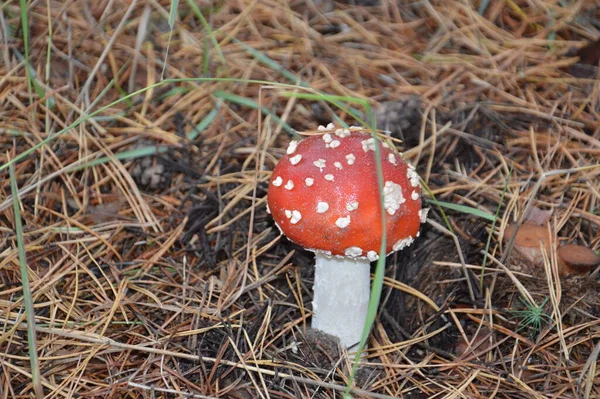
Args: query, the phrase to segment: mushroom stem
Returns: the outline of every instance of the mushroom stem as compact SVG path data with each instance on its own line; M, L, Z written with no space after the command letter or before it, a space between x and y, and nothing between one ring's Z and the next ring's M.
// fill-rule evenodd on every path
M351 348L359 343L367 315L370 292L370 262L366 259L350 259L316 254L314 289L312 328L320 330L328 334L338 337L345 348Z

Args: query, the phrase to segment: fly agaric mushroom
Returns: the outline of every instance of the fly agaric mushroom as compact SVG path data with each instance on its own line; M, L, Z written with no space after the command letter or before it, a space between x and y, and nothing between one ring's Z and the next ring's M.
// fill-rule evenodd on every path
M336 129L330 124L323 135L308 137L301 141L291 141L285 156L279 161L272 174L268 194L268 206L279 229L292 241L316 254L312 327L338 337L344 347L350 348L359 342L366 317L370 291L370 261L377 261L382 239L382 225L375 150L379 145L383 183L383 199L386 221L387 253L401 250L412 243L425 216L421 208L419 178L413 166L408 164L386 145L360 128Z

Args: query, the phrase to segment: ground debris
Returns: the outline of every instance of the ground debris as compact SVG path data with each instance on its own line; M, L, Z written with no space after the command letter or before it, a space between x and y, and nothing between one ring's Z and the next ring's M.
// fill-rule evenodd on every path
M412 246L388 258L380 306L369 338L362 376L353 385L352 397L386 398L473 397L600 397L600 371L597 367L600 308L599 270L560 276L554 249L528 260L504 240L510 225L524 225L536 208L545 210L534 223L548 228L556 245L580 245L598 254L600 247L600 139L597 53L600 9L596 2L458 1L260 1L132 2L101 0L94 2L29 2L24 20L18 2L4 2L0 12L3 40L0 52L0 312L2 322L0 390L5 397L63 397L334 398L343 394L352 365L335 342L310 330L314 256L281 237L266 208L265 196L272 169L298 134L318 134L318 125L361 125L369 122L363 105L366 100L386 138L421 175L427 217L448 232L425 225ZM26 315L35 315L37 346L29 347ZM33 295L24 295L22 277L28 276ZM41 375L39 381L31 378L32 362ZM25 311L28 298L33 300L33 313Z

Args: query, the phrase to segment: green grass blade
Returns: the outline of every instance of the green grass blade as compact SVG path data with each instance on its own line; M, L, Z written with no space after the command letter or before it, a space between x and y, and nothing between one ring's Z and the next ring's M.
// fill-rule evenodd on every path
M431 190L428 186L427 183L420 179L421 185L424 191L428 197L428 202L437 206L438 209L445 224L447 229L451 232L453 233L453 229L451 224L442 206L438 204L436 204L437 200L436 200L434 195ZM448 204L444 202L443 202L441 203Z
M179 3L179 0L171 0L171 3L169 17L168 23L171 30L174 28L176 15L177 15L177 11Z
M35 90L38 97L42 99L45 95L44 91L35 79L36 74L29 62L29 30L27 10L27 0L19 0L22 29L24 49L25 55L23 56L15 49L16 58L22 58L25 64L26 70L29 97L30 103L33 103L32 90ZM48 103L54 106L54 99L50 99Z
M496 221L496 216L486 211L479 209L463 205L446 202L433 199L428 199L428 202L433 205L440 206L449 209L457 211L463 213L472 215L476 217L485 219L489 221Z
M377 314L383 289L383 283L385 271L387 251L386 216L383 189L384 184L383 171L381 160L381 151L380 146L376 145L375 150L376 169L379 195L381 215L382 233L382 237L379 254L372 285L370 298L368 306L367 316L361 338L353 364L344 395L344 399L350 399L351 397L349 392L355 377L361 357ZM369 119L368 124L374 138L378 140L376 123L369 103L365 103L365 113Z
M17 49L13 49L13 51L18 60L24 62L26 69L27 78L28 82L28 88L30 95L32 94L32 89L35 91L39 98L44 98L45 94L44 91L37 81L37 75L35 71L30 64L28 58L28 49L26 46L26 55L21 54ZM49 104L54 104L54 100L53 97ZM30 101L32 101L32 97L30 96Z
M167 65L170 46L172 39L173 32L175 25L175 20L177 16L177 12L179 3L179 0L171 0L169 15L168 22L169 28L169 35L167 41L167 45L165 51L165 58L161 72L160 79L163 80L164 74L166 70Z
M481 15L483 15L488 7L490 2L490 0L482 0L480 4L478 9L478 13Z
M27 0L19 0L20 7L20 11L22 27L22 31L24 47L25 54L24 59L26 70L28 89L30 103L33 103L32 95L33 85L33 77L30 70L29 65L29 30L27 14Z
M222 105L222 101L220 99L216 104L216 105L202 120L187 136L189 140L195 140L199 135L201 133L209 127L212 123L220 111Z
M187 94L190 90L190 88L184 87L174 87L169 90L160 96L159 98L161 101L169 98L176 95L182 95Z
M169 147L151 146L147 146L121 152L114 155L114 158L120 160L129 160L164 153L168 151ZM111 158L107 157L101 157L80 165L72 170L75 171L107 163L111 161Z
M311 93L283 92L280 94L285 97L294 97L300 99L319 101L325 101L333 105L349 114L353 118L362 126L369 126L361 117L358 110L347 106L342 102L355 103L365 108L370 105L367 100L347 96L331 95L318 92L315 94ZM349 127L346 123L335 115L334 116L338 123L343 127Z
M216 97L226 101L258 110L258 104L254 100L244 97L227 92L218 90L212 94ZM280 124L287 133L299 139L302 138L298 134L293 128L283 121L276 115L269 110L263 105L261 108L262 115L271 116L273 120Z
M301 79L291 72L284 68L275 61L266 55L243 42L233 38L234 42L240 45L251 55L271 69L282 74L287 79L292 83L297 84L301 87L310 88L309 84ZM359 110L352 108L348 108L337 100L332 99L331 103L337 107L347 112L363 126L367 126L367 124L359 121L355 115L359 115ZM354 103L357 103L358 98L339 96L342 98L352 99ZM327 94L321 91L315 90L320 96L327 96ZM342 124L341 120L337 119L338 123ZM323 98L317 98L317 100L323 100ZM363 104L363 109L367 109L364 106ZM360 101L366 101L365 99Z
M283 76L291 82L299 85L302 87L310 87L309 84L303 81L298 77L278 64L278 63L258 50L239 40L233 37L234 42L240 45L250 54L262 63L274 71L281 73Z
M11 189L13 196L13 204L16 234L20 269L23 291L23 298L25 306L27 331L29 354L33 388L37 398L42 399L44 396L41 380L39 362L37 352L36 327L33 300L28 277L28 270L25 249L23 229L21 217L18 190L15 174L14 167L11 163L9 170Z
M482 269L480 275L480 282L479 280L480 287L480 291L483 291L483 282L484 274L486 269L489 247L491 243L491 240L495 226L499 217L505 195L508 189L509 182L513 172L512 165L505 181L505 183L496 211L488 237L485 248L484 256L482 264Z
M47 47L45 67L45 73L44 80L46 87L50 87L51 66L52 52L53 32L52 23L48 23L48 29L47 40L48 42ZM46 98L45 99L47 108L50 109L54 108L55 104L55 99L51 96ZM51 14L47 14L48 21L51 21ZM45 118L49 118L48 113ZM50 13L49 8L46 12ZM36 80L32 81L37 84Z
M225 65L226 64L226 60L223 54L219 44L210 25L195 2L192 0L187 0L187 2L195 16L196 16L203 26L208 34L213 45L221 63Z
M360 105L366 107L369 101L358 98L349 96L332 95L320 93L315 94L311 93L299 93L285 92L281 94L282 96L293 97L301 99L314 100L326 100L334 104L339 101L343 101L352 103L356 103ZM363 126L368 126L367 122L366 122L361 119L360 121ZM348 110L342 109L346 111Z
M113 159L122 160L129 160L146 156L152 156L169 151L169 147L155 146L148 146L121 152L116 154L111 157L105 157L93 158L99 154L93 154L89 155L79 162L70 164L66 166L59 171L45 177L38 182L32 185L30 185L20 190L19 195L23 196L32 190L36 189L37 185L61 174L80 170L111 162ZM4 209L10 204L11 198L9 197L4 202L0 202L0 209ZM12 162L8 167L13 167Z

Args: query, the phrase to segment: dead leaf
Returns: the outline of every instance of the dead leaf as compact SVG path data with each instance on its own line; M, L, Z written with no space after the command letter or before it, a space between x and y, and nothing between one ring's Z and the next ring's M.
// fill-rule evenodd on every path
M529 212L525 220L526 222L540 226L544 225L549 222L553 212L552 210L543 210L535 206L529 211Z
M117 220L124 219L118 213L125 201L125 199L119 196L114 201L88 206L85 213L82 217L81 222L88 225L99 224Z

